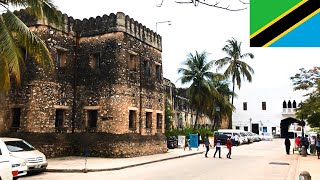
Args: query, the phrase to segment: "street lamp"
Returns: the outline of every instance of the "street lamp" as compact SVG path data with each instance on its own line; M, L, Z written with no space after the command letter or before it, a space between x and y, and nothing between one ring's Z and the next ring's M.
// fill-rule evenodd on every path
M157 33L157 28L158 24L165 23L166 23L170 26L171 25L171 21L162 21L160 22L156 22L156 31Z
M250 124L250 130L252 133L252 118L249 118Z
M220 108L218 105L215 109L215 119L213 125L212 129L213 127L213 131L217 125L218 128L219 126L219 116Z

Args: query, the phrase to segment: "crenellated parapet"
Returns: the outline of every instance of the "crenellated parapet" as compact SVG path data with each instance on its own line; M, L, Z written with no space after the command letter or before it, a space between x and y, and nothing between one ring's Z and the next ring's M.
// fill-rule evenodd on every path
M81 37L95 36L113 32L123 32L128 34L144 42L157 49L162 50L162 40L160 35L153 31L127 15L121 12L115 13L117 14L112 13L109 15L98 16L95 18L92 17L88 19L86 18L82 20L76 19L66 14L62 14L63 20L63 26L58 28L54 25L50 24L45 20L38 20L28 14L25 9L15 12L27 26L47 25L73 35L78 35Z

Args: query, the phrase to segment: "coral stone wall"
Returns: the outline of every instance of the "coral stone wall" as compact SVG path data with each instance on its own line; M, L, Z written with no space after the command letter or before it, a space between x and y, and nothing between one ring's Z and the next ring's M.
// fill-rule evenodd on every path
M59 157L68 156L84 156L85 149L88 153L89 151L89 156L96 157L132 157L155 154L160 153L165 153L167 150L165 138L163 134L158 134L150 136L149 135L143 136L136 134L120 134L98 133L73 133L75 134L67 133L10 133L8 134L2 134L2 136L7 136L21 138L25 140L31 144L37 149L45 154L47 158Z

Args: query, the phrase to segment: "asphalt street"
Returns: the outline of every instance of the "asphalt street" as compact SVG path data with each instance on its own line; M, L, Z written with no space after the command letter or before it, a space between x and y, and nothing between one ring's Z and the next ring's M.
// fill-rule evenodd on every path
M227 149L222 147L222 158L213 158L214 149L210 149L209 154L209 158L205 158L203 154L177 159L170 160L121 170L101 172L81 173L43 173L21 178L22 179L38 180L42 179L49 180L74 180L89 180L103 179L122 180L134 179L149 180L183 179L220 180L275 180L294 179L296 169L297 159L295 155L285 155L284 139L276 139L273 141L264 141L246 145L242 145L238 147L233 147L232 159L226 159Z

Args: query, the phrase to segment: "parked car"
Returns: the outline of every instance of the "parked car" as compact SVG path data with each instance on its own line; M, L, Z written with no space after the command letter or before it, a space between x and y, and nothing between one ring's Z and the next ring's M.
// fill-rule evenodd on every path
M5 148L0 145L0 179L3 180L12 180L13 176L12 174L18 172L12 172L12 169L11 164L9 160L9 157L4 155L3 154L3 149Z
M258 134L254 133L252 133L254 138L254 142L258 142L261 141L260 136Z
M250 143L249 142L248 135L244 132L240 132L241 137L242 136L244 144Z
M263 133L262 132L261 139L267 141L272 141L273 139L273 135L270 133L265 133L267 132Z
M37 150L31 145L27 142L21 139L15 138L0 138L0 142L2 145L4 144L6 148L4 150L3 154L4 154L9 157L19 158L23 159L26 163L28 172L34 171L38 171L39 172L44 171L47 167L48 163L44 154ZM19 166L15 167L15 168L19 169L20 167ZM23 166L22 162L21 164L20 162L20 166ZM20 172L23 174L25 173ZM18 159L14 160L17 161L17 160Z
M253 143L254 141L254 137L252 133L250 132L245 132L247 135L249 143Z
M16 180L17 178L18 177L23 176L27 174L28 166L27 168L26 160L12 156L10 156L10 161L12 168L13 173L14 171L13 175L15 178Z

